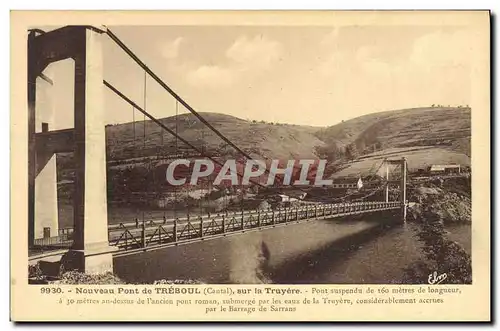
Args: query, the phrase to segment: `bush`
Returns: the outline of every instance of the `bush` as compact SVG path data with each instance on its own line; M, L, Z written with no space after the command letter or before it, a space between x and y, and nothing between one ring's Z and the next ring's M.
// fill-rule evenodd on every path
M45 276L44 276L39 263L34 264L36 265L29 265L28 268L28 277L32 279L42 280L45 279Z
M41 280L43 284L52 283L71 285L125 285L127 283L112 273L110 272L99 274L88 274L77 271L66 271L61 267L59 277L51 277L47 278L40 266L40 262L34 265L29 265L28 271L29 273L30 282L39 284ZM153 282L154 285L160 285L167 284L165 285L182 284L203 284L202 282L195 280L169 280L161 279Z
M120 279L116 276L110 272L102 274L86 274L81 272L73 271L69 271L63 273L60 278L59 283L62 284L78 285L85 284L113 285L116 284L125 284L125 282Z
M426 206L420 216L420 230L418 234L419 241L423 242L423 249L424 259L417 262L405 270L405 281L409 283L427 283L428 276L432 273L437 272L437 274L447 274L446 278L441 284L472 284L472 267L470 255L457 243L447 238L443 220L441 215L433 211L433 207L429 203L425 203Z

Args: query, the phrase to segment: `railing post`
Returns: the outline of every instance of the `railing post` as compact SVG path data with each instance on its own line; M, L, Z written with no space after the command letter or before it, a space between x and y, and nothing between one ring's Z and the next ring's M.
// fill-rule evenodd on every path
M222 233L225 233L226 232L225 217L225 212L222 216Z
M161 244L161 233L162 227L160 224L158 227L158 243Z
M270 211L272 212L272 223L274 226L275 222L275 217L274 212L275 214L274 210Z
M174 242L177 242L178 240L177 230L178 224L178 218L176 218L174 219L173 232Z
M257 219L257 223L258 227L261 227L260 212L260 210L256 211L258 212Z
M314 215L315 213L314 217L317 218L317 206L315 203L314 208Z
M385 194L385 202L389 202L389 166L387 162L386 165L386 177Z
M241 230L245 229L244 228L244 214L242 209L241 211Z
M125 234L125 250L128 250L128 231L126 231Z
M143 220L142 224L141 235L142 243L142 247L145 248L146 246L145 228L145 223Z
M201 216L199 217L200 223L200 231L199 229L200 233L200 237L203 237L203 217Z

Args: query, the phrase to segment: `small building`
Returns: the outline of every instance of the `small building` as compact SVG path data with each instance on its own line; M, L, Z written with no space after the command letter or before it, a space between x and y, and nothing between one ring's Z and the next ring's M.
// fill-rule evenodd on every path
M361 178L356 179L354 178L338 178L340 179L335 179L330 187L334 188L345 189L361 189L363 186L363 182Z
M291 197L287 195L281 194L279 194L278 197L280 202L291 202L299 200L296 198Z
M450 164L448 165L431 165L429 168L429 173L432 174L441 174L460 173L461 171L461 166L459 165L454 164Z

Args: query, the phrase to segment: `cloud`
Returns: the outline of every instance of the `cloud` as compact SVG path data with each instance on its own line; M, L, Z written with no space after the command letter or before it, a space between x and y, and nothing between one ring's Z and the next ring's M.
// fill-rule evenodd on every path
M245 69L255 69L259 68L264 69L269 68L273 63L279 59L282 53L282 47L279 42L269 39L266 36L260 35L253 38L249 38L246 36L241 36L226 50L226 57Z
M162 54L164 58L169 59L174 59L178 57L181 44L183 43L184 39L183 37L179 37L174 40L170 42L163 46L162 50Z
M203 65L193 70L188 72L186 79L189 84L193 86L202 87L226 87L232 84L235 78L235 71L230 68L226 68L218 66L210 65Z
M330 47L334 46L335 48L339 34L339 28L335 27L321 39L320 44L321 46L326 47Z
M377 46L361 46L357 51L355 57L356 62L358 68L362 69L365 73L379 75L389 75L399 70L400 65L396 62L389 63L384 61L383 57L379 57Z
M244 36L240 36L229 46L225 53L224 64L216 65L209 65L203 64L189 71L186 76L186 80L190 85L205 88L210 87L215 88L222 87L226 87L236 83L242 79L248 78L270 68L275 63L280 60L283 50L282 45L278 42L270 39L262 35L251 38Z
M425 35L419 38L414 42L413 49L410 59L413 63L428 67L437 66L455 66L470 65L472 60L472 47L470 43L471 38L466 31L458 30L459 31L449 32L440 31Z
M335 54L328 57L324 60L319 63L318 68L317 68L319 73L323 76L331 76L335 74L337 67L338 69L338 65L340 62L340 54Z

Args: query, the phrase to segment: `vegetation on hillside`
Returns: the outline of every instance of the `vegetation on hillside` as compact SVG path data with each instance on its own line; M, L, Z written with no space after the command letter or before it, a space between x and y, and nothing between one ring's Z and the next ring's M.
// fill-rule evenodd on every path
M366 115L324 128L296 125L270 123L246 120L223 114L201 113L206 120L240 148L256 159L311 159L319 158L328 160L325 177L359 176L368 172L385 157L403 155L407 156L410 172L434 163L449 163L470 164L470 108L448 108L430 107L385 112ZM118 196L126 195L132 192L161 192L163 187L157 185L164 176L164 171L169 159L183 157L200 157L199 153L166 132L152 121L139 121L135 123L116 124L107 126L108 191ZM162 123L205 154L217 158L222 162L230 158L241 159L242 155L203 124L190 113L161 119ZM70 198L72 190L71 185L74 175L72 154L58 155L59 194Z
M433 181L422 184L412 185L408 187L408 199L411 201L421 201L409 209L409 218L414 221L419 222L423 219L425 219L424 214L433 214L432 218L439 218L444 224L471 223L471 208L472 204L471 197L471 183L470 178L454 178L446 180L437 179Z
M471 116L470 108L455 107L431 107L429 108L419 108L375 113L358 117L318 131L316 135L328 146L338 147L353 146L362 154L369 153L377 150L398 147L425 146L439 146L451 149L470 156L470 144L465 143L470 140L471 132L470 122Z

